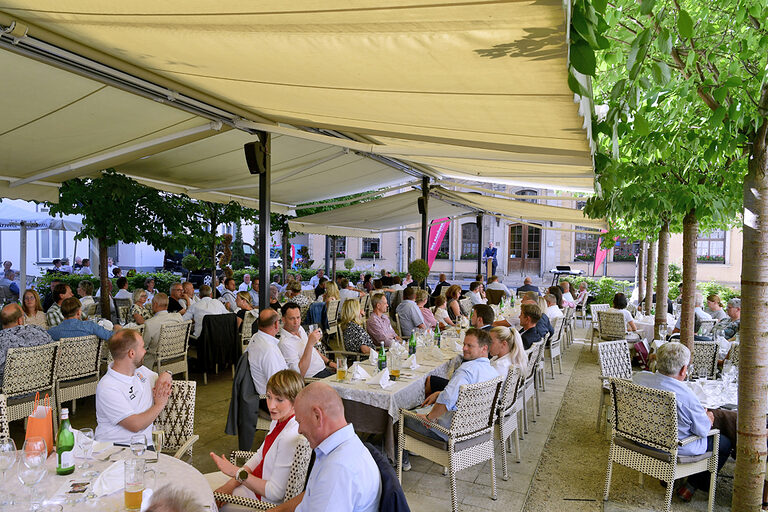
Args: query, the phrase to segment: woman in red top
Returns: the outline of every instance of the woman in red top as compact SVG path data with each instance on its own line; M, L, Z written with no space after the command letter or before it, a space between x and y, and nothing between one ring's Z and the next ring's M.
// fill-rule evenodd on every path
M226 476L231 478L214 490L218 492L259 499L272 503L282 503L284 498L294 454L299 441L298 424L294 418L294 402L297 395L304 385L302 377L294 370L282 370L271 377L267 384L267 403L272 420L269 432L264 442L253 457L240 469L223 456L219 457L211 451L211 456L221 472L205 475L212 487ZM236 477L246 474L237 475L241 469L247 470L247 477L240 483ZM219 510L228 510L228 505Z

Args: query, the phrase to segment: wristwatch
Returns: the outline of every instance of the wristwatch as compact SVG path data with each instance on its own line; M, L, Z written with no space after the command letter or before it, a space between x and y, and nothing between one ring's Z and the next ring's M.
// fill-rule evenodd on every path
M238 483L242 483L247 480L249 473L247 469L248 468L242 467L235 473L235 479Z

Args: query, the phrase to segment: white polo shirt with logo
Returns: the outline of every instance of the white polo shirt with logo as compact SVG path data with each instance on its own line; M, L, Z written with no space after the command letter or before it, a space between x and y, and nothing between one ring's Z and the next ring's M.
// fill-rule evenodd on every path
M132 377L113 371L111 363L107 371L97 385L96 398L97 427L95 433L96 440L101 441L125 444L129 444L132 436L140 433L144 433L148 446L152 441L152 433L153 425L151 424L141 432L134 433L118 424L127 417L147 411L153 404L153 397L152 390L159 375L144 366L137 368Z

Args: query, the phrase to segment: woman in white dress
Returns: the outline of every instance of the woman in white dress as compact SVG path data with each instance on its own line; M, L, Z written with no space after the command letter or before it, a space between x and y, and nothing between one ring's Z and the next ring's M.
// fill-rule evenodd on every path
M271 503L283 503L291 467L299 440L298 425L294 417L294 401L304 384L302 377L294 370L282 370L273 375L267 383L267 404L272 420L267 437L256 453L242 468L238 468L222 455L221 457L211 451L210 455L221 472L205 475L212 487L227 481L216 488L217 492L258 499ZM219 510L242 510L242 508L231 505L227 505Z

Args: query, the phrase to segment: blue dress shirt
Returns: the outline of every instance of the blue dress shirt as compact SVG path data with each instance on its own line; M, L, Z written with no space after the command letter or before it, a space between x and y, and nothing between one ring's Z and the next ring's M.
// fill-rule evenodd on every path
M81 320L76 318L66 319L58 325L49 329L48 334L52 337L55 342L63 338L71 338L91 335L95 335L101 339L107 340L113 335L113 331L109 331L94 322Z

